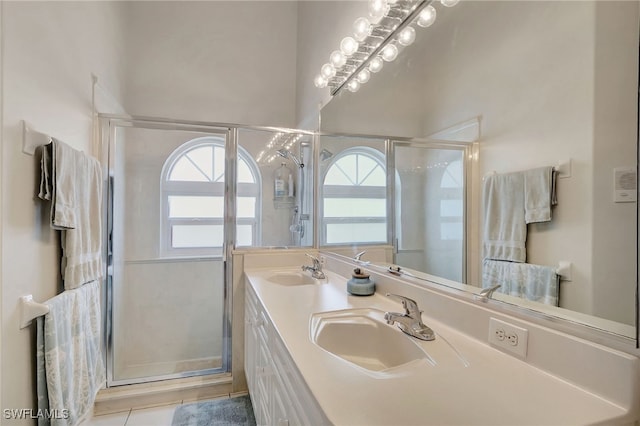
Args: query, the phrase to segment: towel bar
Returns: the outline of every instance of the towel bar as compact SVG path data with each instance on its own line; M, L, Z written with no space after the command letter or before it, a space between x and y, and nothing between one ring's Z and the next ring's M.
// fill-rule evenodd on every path
M557 172L557 178L567 178L571 177L572 161L570 157L569 159L562 161L558 161L556 165L552 167L554 171ZM482 179L483 181L488 177L497 174L497 171L493 170L483 175Z
M46 314L49 312L49 307L43 304L35 302L32 295L27 295L25 296L21 296L20 300L21 302L21 320L20 329L24 329L30 325L33 319Z
M22 123L22 132L23 144L22 149L23 153L30 155L34 155L35 151L38 146L46 145L52 142L52 138L45 134L35 131L23 120Z

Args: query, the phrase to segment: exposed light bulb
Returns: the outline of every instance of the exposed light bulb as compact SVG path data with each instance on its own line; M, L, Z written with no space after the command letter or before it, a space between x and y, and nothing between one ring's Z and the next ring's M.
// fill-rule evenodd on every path
M421 27L425 27L425 28L430 26L435 22L436 18L436 10L433 6L429 5L423 9L418 16L417 25Z
M387 44L383 49L381 53L381 56L384 61L389 62L395 60L398 54L398 48L393 44Z
M343 52L339 50L334 50L330 55L330 61L332 65L336 68L340 68L346 64L347 59Z
M324 77L322 75L318 74L315 78L314 81L314 85L318 88L324 88L327 86L328 82L328 80Z
M385 15L389 11L389 6L387 0L369 0L368 7L368 12L371 19L372 23L378 23Z
M360 83L355 79L352 79L347 85L347 89L352 92L356 92L358 91L360 87Z
M399 43L403 46L408 46L412 44L415 40L416 38L416 33L415 29L409 26L408 26L401 31L398 37L398 43Z
M441 4L446 7L451 7L456 5L459 1L460 0L440 0Z
M384 62L381 57L377 56L376 55L369 63L369 70L374 73L378 72L383 68Z
M321 74L324 78L328 80L336 75L336 70L334 66L332 64L326 63L321 68Z
M362 84L364 84L369 81L370 77L370 73L369 70L365 69L361 70L356 77L357 81Z
M340 49L345 56L350 56L358 50L359 45L357 41L351 37L347 37L343 38L340 44Z
M362 16L354 21L353 28L354 26L354 36L357 41L363 41L370 35L371 27L370 21Z

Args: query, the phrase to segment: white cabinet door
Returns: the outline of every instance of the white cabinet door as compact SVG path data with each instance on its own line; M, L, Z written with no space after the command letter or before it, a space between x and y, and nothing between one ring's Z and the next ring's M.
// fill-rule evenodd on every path
M253 406L257 424L273 426L321 425L329 423L309 391L304 381L253 290L247 281L245 303L245 372Z

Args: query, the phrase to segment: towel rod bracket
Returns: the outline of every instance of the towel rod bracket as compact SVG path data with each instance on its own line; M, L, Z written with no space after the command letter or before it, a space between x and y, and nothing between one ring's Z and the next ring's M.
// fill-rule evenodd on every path
M558 178L567 178L571 177L572 169L572 162L571 158L570 158L566 160L558 161L557 165L554 168L558 174Z
M52 139L51 137L45 134L38 132L34 130L28 125L26 121L22 120L22 152L28 155L34 155L37 147L51 143Z
M49 312L49 307L43 304L35 302L32 295L26 295L20 297L20 306L21 311L20 315L21 321L20 325L20 329L24 329L30 325L33 319L46 314Z
M568 282L572 281L572 263L568 261L559 261L558 265L559 265L556 271L556 274L559 275L561 280L564 281L568 281Z

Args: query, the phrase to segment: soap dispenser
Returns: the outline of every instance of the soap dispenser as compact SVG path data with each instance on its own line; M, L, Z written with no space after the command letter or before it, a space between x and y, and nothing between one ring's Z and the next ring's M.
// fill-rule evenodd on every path
M285 162L281 162L281 167L275 171L274 192L275 199L281 199L288 196L290 191L289 186L291 182L291 174Z
M370 279L370 275L361 269L357 268L352 271L352 277L347 283L347 290L349 294L360 296L366 296L374 294L375 290L375 286L374 282Z

